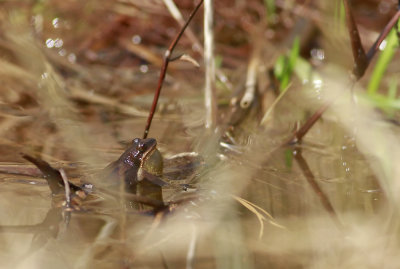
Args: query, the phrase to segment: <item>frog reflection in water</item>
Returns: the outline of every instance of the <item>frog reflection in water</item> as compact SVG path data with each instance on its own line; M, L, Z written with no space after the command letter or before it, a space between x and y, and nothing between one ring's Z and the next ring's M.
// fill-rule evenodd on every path
M125 190L129 193L135 194L157 200L162 202L162 191L161 187L167 184L161 179L163 168L163 160L161 154L158 150L156 140L152 138L144 139L135 138L125 152L114 162L108 165L105 169L107 177L112 179L116 184L115 179L118 183L122 180L124 180Z

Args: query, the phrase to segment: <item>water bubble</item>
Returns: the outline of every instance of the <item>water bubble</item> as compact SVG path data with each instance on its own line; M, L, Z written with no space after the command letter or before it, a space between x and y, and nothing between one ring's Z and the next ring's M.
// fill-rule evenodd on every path
M218 155L219 160L224 161L226 161L228 159L226 155L222 154L218 154L217 157Z
M320 89L322 86L322 80L320 79L315 79L314 81L313 79L313 84L315 88Z
M314 88L317 95L317 99L319 100L323 97L321 97L322 84L322 80L320 79L314 79L312 82L312 84Z
M46 72L45 72L41 74L41 79L47 79L49 76L50 75Z
M68 52L64 49L60 49L62 50L59 50L58 54L61 56L65 56L67 53Z
M385 48L387 44L387 41L385 40L383 40L380 45L379 48L379 50L383 51Z
M88 183L84 183L82 186L83 188L88 189L93 189L93 184Z
M60 22L59 18L55 18L52 20L52 24L54 28L59 28L60 26Z
M76 62L76 55L74 53L70 53L67 58L69 62L74 63Z
M195 51L200 51L201 49L199 45L200 44L195 43L197 44L193 44L192 46L192 50Z
M312 58L315 60L323 61L325 58L325 54L323 49L321 49L313 48L310 52Z
M140 44L142 40L140 36L138 35L134 35L132 38L132 42L135 44Z
M148 65L141 65L140 68L139 68L142 73L147 73L149 68L148 69Z
M176 29L172 27L168 27L166 31L168 36L174 36L176 33Z
M224 83L228 81L227 77L224 75L220 76L220 78L221 82L225 82Z
M58 39L58 37L55 41L54 47L55 46L57 48L59 48L63 46L63 40L62 39Z
M391 8L390 3L389 3L385 1L381 1L378 8L380 13L383 14L385 14L389 12Z
M55 44L55 40L49 38L49 39L46 40L45 43L48 48L53 48Z

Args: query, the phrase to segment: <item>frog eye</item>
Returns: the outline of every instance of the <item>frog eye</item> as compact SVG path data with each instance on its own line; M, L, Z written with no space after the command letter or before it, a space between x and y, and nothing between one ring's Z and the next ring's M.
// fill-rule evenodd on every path
M142 142L140 142L137 147L138 150L142 152L144 151L145 144Z

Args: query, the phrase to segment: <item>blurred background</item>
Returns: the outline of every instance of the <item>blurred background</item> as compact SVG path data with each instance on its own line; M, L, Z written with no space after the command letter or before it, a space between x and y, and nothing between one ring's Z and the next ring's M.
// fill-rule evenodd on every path
M354 66L343 1L285 0L213 1L214 37L215 92L218 109L215 132L205 129L204 86L205 82L203 8L196 15L179 42L173 56L188 55L189 59L170 62L157 110L150 132L164 157L164 178L171 184L163 190L164 202L176 203L171 212L153 216L125 208L117 199L100 192L85 200L70 217L58 206L41 174L19 154L29 153L49 162L55 168L63 168L71 181L102 186L101 178L96 173L120 156L132 139L142 136L161 67L164 53L197 2L189 0L120 0L104 1L50 0L30 1L0 1L0 254L0 268L162 268L399 268L399 170L396 166L400 152L398 111L400 104L398 93L398 34L393 30L381 45L363 77L357 83L351 73ZM397 1L391 0L349 1L366 52L371 47L385 26L397 11ZM286 146L285 142L322 106L328 103L330 107L297 145ZM176 154L197 155L201 161L176 164ZM250 90L254 95L247 104L242 99ZM190 184L189 190L182 190L181 183Z

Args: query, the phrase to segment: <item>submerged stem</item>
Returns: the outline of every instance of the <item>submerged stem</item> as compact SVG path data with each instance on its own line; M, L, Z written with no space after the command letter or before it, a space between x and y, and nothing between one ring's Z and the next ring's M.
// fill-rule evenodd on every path
M329 214L337 227L341 230L343 229L343 225L339 219L335 210L330 201L328 197L316 181L315 177L310 168L308 165L307 161L303 158L302 153L300 148L297 148L296 151L295 158L308 182L315 193L316 193L325 209Z

